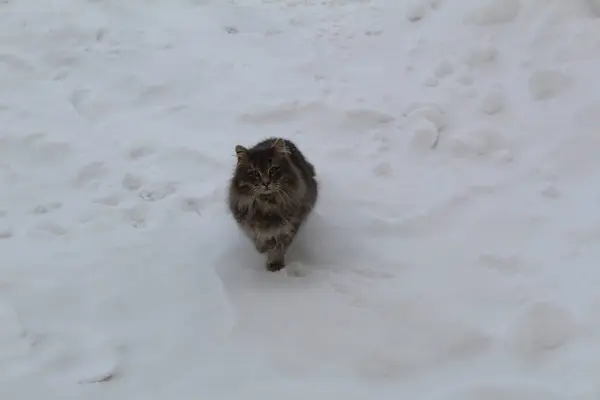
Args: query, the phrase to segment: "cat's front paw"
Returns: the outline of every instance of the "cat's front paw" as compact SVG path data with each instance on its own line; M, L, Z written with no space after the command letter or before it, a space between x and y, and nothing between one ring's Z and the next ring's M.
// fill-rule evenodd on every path
M266 265L267 270L271 272L275 272L279 271L284 268L285 265L283 261L281 260L276 260L278 261L273 261L267 262L267 267Z

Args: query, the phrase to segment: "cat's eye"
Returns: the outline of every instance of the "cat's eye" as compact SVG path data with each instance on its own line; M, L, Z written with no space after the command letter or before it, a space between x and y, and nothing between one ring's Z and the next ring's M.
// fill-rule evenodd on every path
M259 171L250 171L249 174L249 176L253 178L258 179L260 176L258 172Z
M269 170L270 174L276 174L280 172L280 167L278 167L274 166L276 167L271 167Z

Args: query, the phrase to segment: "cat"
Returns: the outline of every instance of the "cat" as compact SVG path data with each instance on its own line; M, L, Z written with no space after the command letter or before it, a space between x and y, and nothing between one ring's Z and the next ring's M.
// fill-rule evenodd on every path
M285 267L285 255L301 227L314 208L317 201L319 188L314 167L292 141L282 138L268 138L249 148L237 144L235 151L237 162L233 176L230 180L228 202L229 208L237 224L251 240L259 253L267 254L266 269L272 272L279 271Z

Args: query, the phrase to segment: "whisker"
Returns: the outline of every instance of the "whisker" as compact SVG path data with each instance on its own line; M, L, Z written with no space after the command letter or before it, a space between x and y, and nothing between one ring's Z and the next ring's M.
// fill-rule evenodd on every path
M279 195L283 202L287 203L296 204L296 202L287 192L283 190L279 187L276 187L276 191Z
M286 203L285 199L284 198L279 190L276 189L272 192L275 193L277 195L282 202L282 203Z

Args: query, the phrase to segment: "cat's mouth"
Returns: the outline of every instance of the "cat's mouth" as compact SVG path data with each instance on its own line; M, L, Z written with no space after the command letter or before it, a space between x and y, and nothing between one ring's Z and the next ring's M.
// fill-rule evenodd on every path
M266 200L271 201L275 199L275 193L271 192L263 192L258 195L258 197L262 200Z

